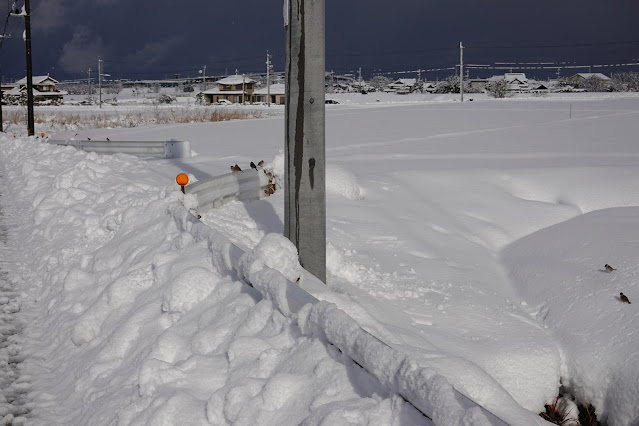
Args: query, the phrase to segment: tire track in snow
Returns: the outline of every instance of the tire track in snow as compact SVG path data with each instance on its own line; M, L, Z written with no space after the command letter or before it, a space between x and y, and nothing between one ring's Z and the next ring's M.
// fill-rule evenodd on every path
M20 339L20 332L23 326L18 317L20 309L20 303L18 299L18 293L14 288L8 274L5 270L5 266L9 264L8 258L10 253L6 245L8 230L4 220L4 216L1 203L0 204L0 425L25 425L30 410L27 401L27 394L30 390L30 386L20 374L20 365L24 359L21 354ZM3 196L0 191L0 201Z

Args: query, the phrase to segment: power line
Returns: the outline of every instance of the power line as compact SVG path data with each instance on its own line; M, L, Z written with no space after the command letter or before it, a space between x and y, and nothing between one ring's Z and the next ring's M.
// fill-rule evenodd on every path
M602 46L623 45L639 43L639 40L630 40L626 41L606 42L579 43L565 44L553 44L531 45L497 45L491 46L471 45L470 48L475 49L511 49L515 48L519 49L544 48L556 48L579 47L591 47Z

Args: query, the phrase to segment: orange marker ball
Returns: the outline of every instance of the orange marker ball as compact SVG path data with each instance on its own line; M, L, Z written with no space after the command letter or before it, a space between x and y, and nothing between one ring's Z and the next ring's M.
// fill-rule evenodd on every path
M187 185L189 180L187 175L183 173L181 173L177 175L176 180L177 184L182 186Z

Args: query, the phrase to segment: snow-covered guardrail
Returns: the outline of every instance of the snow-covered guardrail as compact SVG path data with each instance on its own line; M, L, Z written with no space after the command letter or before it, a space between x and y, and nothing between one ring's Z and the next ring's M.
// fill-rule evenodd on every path
M509 424L455 389L447 380L432 368L421 366L418 361L400 352L365 330L351 317L332 303L320 301L299 286L289 280L280 272L265 266L254 272L250 262L251 251L245 251L229 241L226 237L203 223L178 202L168 207L168 213L173 217L178 228L184 232L189 232L196 240L207 241L211 251L213 264L220 270L241 278L256 289L284 315L289 316L296 314L301 331L306 335L315 337L336 346L339 350L372 375L389 391L398 394L436 424L441 425L505 425ZM300 279L306 289L324 285L321 281L303 269ZM511 424L526 425L538 424L531 412L530 417L511 419Z
M103 141L91 140L79 140L69 139L67 140L49 140L48 143L52 144L72 146L78 149L89 152L94 152L102 154L110 154L123 153L143 157L170 158L187 158L191 156L190 142L173 140L165 141L113 141L107 140Z
M219 206L232 199L241 201L248 200L255 200L272 194L275 190L275 182L273 174L266 169L258 168L239 171L218 176L196 182L185 186L185 193L197 195L198 204L198 212L203 213L211 209Z

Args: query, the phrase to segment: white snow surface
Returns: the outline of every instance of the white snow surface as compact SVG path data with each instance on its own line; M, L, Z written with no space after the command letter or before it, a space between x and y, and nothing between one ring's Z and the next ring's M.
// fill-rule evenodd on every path
M639 97L608 95L568 98L485 100L461 103L434 96L408 99L401 103L379 102L368 95L333 95L343 103L327 106L327 288L307 287L293 246L283 238L283 192L261 201L232 202L201 217L214 236L201 238L201 229L175 212L194 201L180 192L174 176L181 171L198 180L228 172L229 165L264 160L277 172L283 173L283 116L245 121L84 130L76 136L127 140L188 139L198 156L176 160L144 160L125 155L88 154L31 138L0 135L3 222L7 225L11 262L1 265L20 294L21 382L28 382L31 411L27 421L38 424L430 424L417 410L389 388L350 360L350 354L376 359L376 352L342 353L327 341L333 330L348 331L356 324L433 375L423 378L431 391L420 395L435 407L437 424L482 424L486 417L451 400L452 386L511 424L542 424L537 414L558 394L560 385L582 402L594 404L599 418L614 426L639 423L639 307L638 259L639 147L636 142ZM281 284L264 269L277 270L322 301L295 314L287 309ZM240 277L231 269L228 255L231 243L245 249ZM626 294L633 304L620 303L619 292ZM395 365L380 352L378 362ZM602 266L607 263L618 269L608 274Z

